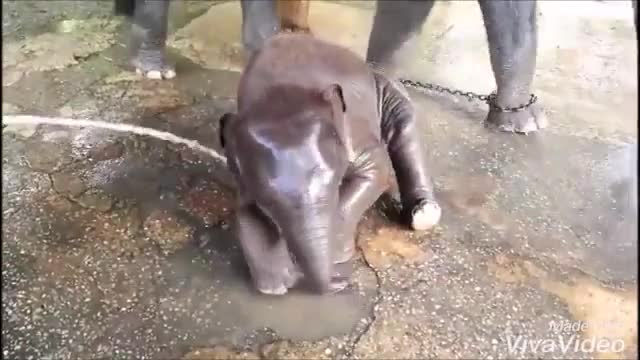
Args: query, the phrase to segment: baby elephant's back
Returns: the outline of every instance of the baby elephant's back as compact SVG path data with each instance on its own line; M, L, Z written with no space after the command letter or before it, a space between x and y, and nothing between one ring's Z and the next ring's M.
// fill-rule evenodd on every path
M307 34L279 34L267 42L262 50L250 61L241 79L238 94L239 110L254 103L272 87L282 85L313 89L321 91L336 83L342 86L348 113L354 111L363 112L371 112L375 116L377 94L372 73L368 66L359 56L347 49L315 38ZM356 114L360 116L370 116L370 114Z

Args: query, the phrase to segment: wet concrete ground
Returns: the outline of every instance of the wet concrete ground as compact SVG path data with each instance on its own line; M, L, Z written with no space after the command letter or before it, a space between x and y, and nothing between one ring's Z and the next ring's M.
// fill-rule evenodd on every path
M541 50L535 90L548 110L551 127L540 134L521 136L493 133L482 127L485 107L434 94L411 93L423 121L436 187L444 209L442 223L430 233L411 233L394 224L394 211L380 203L363 218L358 239L361 255L354 267L353 286L342 294L322 298L296 292L281 298L259 296L250 288L241 255L227 226L232 209L232 183L221 165L188 149L156 140L89 129L10 127L3 129L2 206L2 345L5 358L342 358L637 358L637 129L636 53L632 19L616 4L584 2L581 12L560 25L554 5L541 5ZM110 16L111 2L3 2L3 113L79 117L142 125L172 132L217 148L217 118L232 108L241 59L237 3L191 2L173 7L171 49L178 64L178 78L162 82L140 79L125 70L126 27ZM475 91L491 90L492 82L481 22L473 3L439 3L405 68L409 75ZM313 2L311 24L319 36L331 36L362 54L370 22L371 4L338 4ZM588 339L625 345L591 350ZM530 343L546 340L556 345L534 349ZM573 342L567 352L560 349L560 341Z

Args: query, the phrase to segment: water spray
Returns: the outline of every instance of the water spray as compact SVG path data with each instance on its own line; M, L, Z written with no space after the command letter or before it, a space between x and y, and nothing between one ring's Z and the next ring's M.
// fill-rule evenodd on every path
M214 149L203 146L197 141L183 138L171 133L150 128L127 124L118 124L92 120L67 118L50 117L46 117L26 115L2 115L2 125L39 125L43 124L70 127L84 127L104 129L118 132L122 132L145 136L149 136L176 144L182 144L192 149L206 154L226 164L226 157Z

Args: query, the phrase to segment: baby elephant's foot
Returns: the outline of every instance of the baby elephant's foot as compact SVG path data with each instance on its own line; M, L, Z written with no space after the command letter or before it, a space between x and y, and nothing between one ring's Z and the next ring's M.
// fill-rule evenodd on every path
M137 53L137 55L132 58L131 65L135 67L137 73L142 75L147 78L159 80L164 79L170 79L176 76L175 68L167 62L165 54L163 49L151 50L146 50L140 49Z
M286 268L282 274L263 274L260 279L256 282L256 287L259 292L266 295L283 295L287 293L290 288L294 287L302 275L298 271Z
M441 215L441 209L438 203L434 200L421 200L411 209L410 216L411 226L414 230L421 231L427 230L433 227L439 222Z
M488 127L497 129L504 132L521 133L526 134L530 132L535 132L548 126L548 122L543 110L540 105L536 103L521 111L517 112L501 112L498 110L491 108L488 115L485 123Z

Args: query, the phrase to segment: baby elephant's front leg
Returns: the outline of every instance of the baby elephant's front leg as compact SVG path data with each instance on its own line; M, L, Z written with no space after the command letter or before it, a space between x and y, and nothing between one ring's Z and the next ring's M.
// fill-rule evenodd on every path
M236 232L253 281L258 291L264 294L275 295L282 295L287 293L288 289L294 286L301 276L292 261L284 240L280 237L276 228L264 214L254 205L241 205L236 213Z
M433 191L433 187L428 169L424 143L420 137L420 132L417 127L414 108L406 92L400 86L392 83L379 74L375 79L382 90L382 135L388 147L388 151L396 175L403 208L403 218L407 219L414 230L426 230L434 226L439 222L441 215L441 209L436 200Z
M387 155L383 146L378 146L372 149L368 149L361 154L343 180L340 190L340 233L338 237L338 246L336 250L335 264L344 263L352 259L355 252L355 241L357 226L365 211L370 208L388 187L391 170Z

